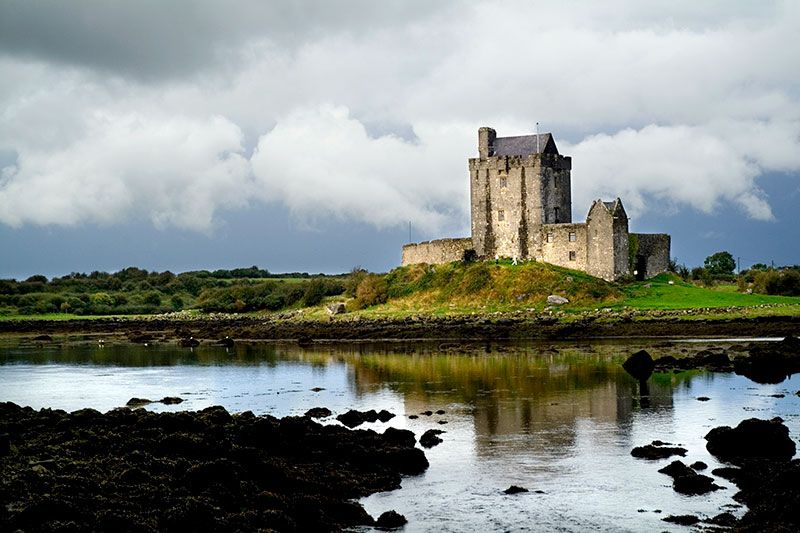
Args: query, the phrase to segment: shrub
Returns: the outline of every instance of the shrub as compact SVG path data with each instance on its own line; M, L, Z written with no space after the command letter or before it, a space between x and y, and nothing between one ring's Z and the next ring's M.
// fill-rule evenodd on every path
M361 281L356 289L355 298L355 304L357 309L361 309L386 302L388 295L388 286L386 281L383 276L372 274L368 274Z
M322 279L315 279L305 284L306 288L302 300L303 307L317 306L322 300L326 294L326 286Z

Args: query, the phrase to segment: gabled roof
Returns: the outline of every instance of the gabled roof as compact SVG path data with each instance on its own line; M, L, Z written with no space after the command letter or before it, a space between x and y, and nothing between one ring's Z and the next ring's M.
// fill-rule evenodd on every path
M601 206L608 212L613 215L624 215L627 219L627 214L620 198L615 199L617 200L611 201L603 201L600 199L595 200L590 208L589 213L590 215L595 206Z
M530 135L509 137L497 137L494 142L492 155L497 156L521 156L539 153L559 154L557 148L551 133L538 134L538 146L537 144L537 134Z

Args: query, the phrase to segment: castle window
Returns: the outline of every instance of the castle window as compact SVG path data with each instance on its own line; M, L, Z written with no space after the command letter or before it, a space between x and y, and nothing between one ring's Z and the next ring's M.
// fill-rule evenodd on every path
M505 214L504 210L500 209L499 211L498 209L498 221L504 221L505 219Z
M500 187L503 188L507 187L507 177L501 177L499 181L500 181Z
M576 259L576 252L574 251L569 251L569 261L575 261Z
M576 232L569 232L569 242L576 242Z
M546 237L546 241L549 243L555 242L554 241L554 233L550 232L548 232Z
M553 214L554 218L553 222L557 223L558 221L558 213L559 209L558 207L554 207L553 210Z

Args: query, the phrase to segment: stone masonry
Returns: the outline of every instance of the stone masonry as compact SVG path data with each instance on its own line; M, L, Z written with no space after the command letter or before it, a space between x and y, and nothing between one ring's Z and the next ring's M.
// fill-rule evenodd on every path
M584 271L607 280L614 280L631 274L642 280L667 270L670 251L670 236L663 234L630 234L628 227L628 217L619 198L612 202L597 200L592 204L585 223L572 223L571 184L571 157L560 155L551 133L500 138L492 128L482 127L478 133L478 157L469 159L472 233L471 238L437 240L404 245L402 264L428 263L434 264L473 259L515 258L521 260L535 260Z

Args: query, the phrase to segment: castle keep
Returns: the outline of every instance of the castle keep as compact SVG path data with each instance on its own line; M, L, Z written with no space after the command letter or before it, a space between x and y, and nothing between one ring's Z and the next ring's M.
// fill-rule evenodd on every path
M620 198L608 203L597 199L591 206L585 223L572 223L571 180L571 157L559 154L551 133L511 137L497 137L495 130L483 126L478 133L478 157L469 159L471 202L471 238L437 240L404 245L401 264L431 263L435 264L461 260L507 258L541 261L582 271L610 281L629 275L643 279L667 271L670 255L670 236L665 234L629 234L628 219Z

